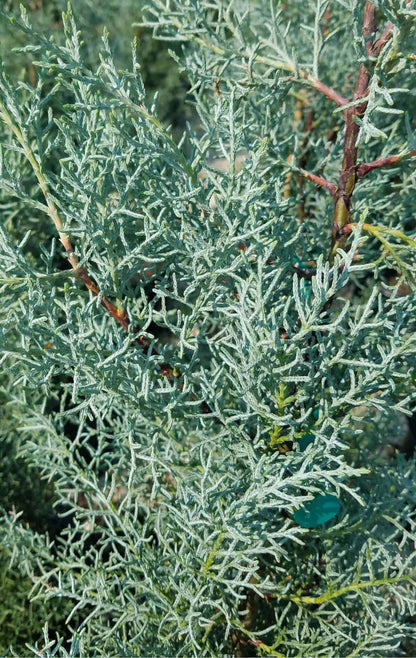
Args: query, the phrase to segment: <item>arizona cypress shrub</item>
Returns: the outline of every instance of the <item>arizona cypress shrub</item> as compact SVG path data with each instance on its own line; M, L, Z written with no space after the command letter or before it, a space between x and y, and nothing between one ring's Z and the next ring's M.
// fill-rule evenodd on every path
M413 412L415 396L415 125L413 89L416 3L412 0L284 2L162 1L152 0L145 18L157 38L186 43L178 64L188 77L199 124L188 128L179 143L147 104L140 73L140 48L133 44L131 69L118 71L105 33L98 67L88 67L72 11L64 15L65 45L33 31L25 14L12 25L24 38L37 75L32 85L1 77L1 352L2 442L17 456L17 475L34 498L21 510L6 495L1 525L1 559L20 594L10 601L17 616L26 592L37 612L38 632L31 627L28 643L34 655L155 655L387 656L404 654L414 637L415 591L415 460L398 453L385 457L400 415ZM19 626L8 652L19 656L25 643ZM218 158L225 158L228 167L215 167Z

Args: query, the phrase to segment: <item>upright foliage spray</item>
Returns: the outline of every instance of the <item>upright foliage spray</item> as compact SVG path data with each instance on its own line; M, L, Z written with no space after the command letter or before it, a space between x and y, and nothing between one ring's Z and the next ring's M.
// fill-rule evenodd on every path
M6 630L3 652L49 656L404 656L414 637L415 591L415 458L385 450L400 419L414 409L416 349L415 90L416 0L151 0L144 18L159 39L183 42L182 56L173 55L190 82L196 117L178 142L158 117L157 98L150 107L140 76L140 41L133 44L131 70L118 71L105 32L98 68L89 67L71 9L62 17L66 43L35 33L25 12L11 24L28 42L22 51L34 67L30 80L12 78L5 61L0 82L0 206L1 372L0 376L2 477L10 483L1 503L0 562L2 582L8 593L0 608Z

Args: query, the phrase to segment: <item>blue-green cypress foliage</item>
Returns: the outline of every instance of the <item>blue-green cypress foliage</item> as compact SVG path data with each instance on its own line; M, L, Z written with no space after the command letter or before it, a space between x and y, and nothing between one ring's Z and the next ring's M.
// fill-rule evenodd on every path
M414 409L416 333L415 260L415 0L331 0L297 1L151 0L143 20L158 39L175 41L174 57L188 79L195 116L179 140L159 117L157 99L150 107L140 73L140 41L133 43L131 68L118 70L105 31L98 63L88 58L71 8L63 16L64 41L35 31L26 13L8 23L35 71L30 79L19 78L6 57L0 82L0 141L1 439L4 480L0 534L0 562L6 599L0 609L9 630L1 650L13 655L72 656L392 656L411 652L415 609L415 459L396 452L387 459L385 450L401 417Z

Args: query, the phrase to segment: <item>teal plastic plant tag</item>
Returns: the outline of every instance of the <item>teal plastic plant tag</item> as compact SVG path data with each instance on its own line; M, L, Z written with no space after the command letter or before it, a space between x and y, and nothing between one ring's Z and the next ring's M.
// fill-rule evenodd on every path
M313 500L308 502L300 509L295 512L293 516L296 523L305 528L314 528L327 522L334 518L339 511L341 506L339 501L334 495L328 494L320 494Z
M312 433L308 433L301 436L298 441L299 447L301 451L303 451L314 441L315 437Z
M306 272L310 271L311 269L310 265L302 261L301 261L296 257L293 258L293 263L295 267ZM311 285L309 280L304 280L304 288L305 300L308 300L310 296L311 292Z

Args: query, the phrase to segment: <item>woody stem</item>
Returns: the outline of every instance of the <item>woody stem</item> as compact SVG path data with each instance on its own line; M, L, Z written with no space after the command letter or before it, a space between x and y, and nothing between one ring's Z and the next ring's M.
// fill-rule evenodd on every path
M350 212L351 202L357 179L357 162L358 152L357 141L359 130L359 125L356 119L361 119L364 115L367 105L367 98L370 75L365 65L361 63L353 97L353 101L363 99L362 103L352 106L346 110L345 124L345 133L343 149L344 156L338 186L334 196L334 206L332 236L329 258L332 262L337 251L346 242L346 237L341 232L344 226L350 222ZM373 4L367 0L364 10L363 27L363 34L366 40L367 52L370 56L372 47L371 36L375 30L375 9Z

